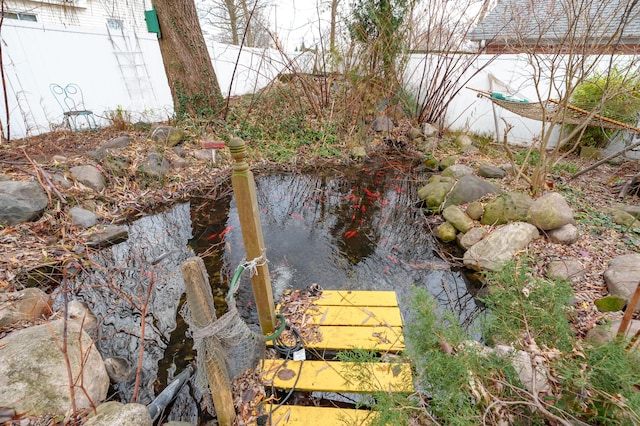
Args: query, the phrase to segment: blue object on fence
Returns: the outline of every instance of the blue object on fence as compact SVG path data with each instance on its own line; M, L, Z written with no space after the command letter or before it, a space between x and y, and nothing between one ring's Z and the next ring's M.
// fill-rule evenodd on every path
M98 126L96 123L93 112L90 110L86 109L83 94L81 89L76 83L70 83L64 86L52 82L50 89L56 100L61 107L63 111L65 122L70 129L76 131L81 130L82 126L77 124L78 117L83 117L86 121L87 125L90 130L97 130Z

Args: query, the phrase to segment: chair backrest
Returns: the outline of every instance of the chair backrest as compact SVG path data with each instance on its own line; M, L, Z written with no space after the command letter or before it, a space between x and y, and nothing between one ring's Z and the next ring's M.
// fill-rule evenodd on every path
M86 109L84 102L83 94L81 89L76 83L70 83L65 86L64 87L56 83L52 83L49 88L64 112L81 111L85 111Z

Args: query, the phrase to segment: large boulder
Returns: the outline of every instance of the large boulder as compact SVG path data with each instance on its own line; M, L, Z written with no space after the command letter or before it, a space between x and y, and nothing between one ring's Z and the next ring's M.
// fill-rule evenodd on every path
M430 179L426 185L418 189L418 194L419 198L425 201L427 209L435 211L439 210L451 188L454 186L455 180L451 178L442 177L436 175Z
M610 294L624 298L629 302L640 280L640 254L634 253L615 257L609 263L608 268L604 273L604 278ZM640 309L639 305L636 309Z
M13 408L17 412L35 416L50 414L66 414L71 410L70 385L74 385L75 405L78 410L89 408L105 400L109 385L109 380L102 358L89 335L74 321L67 321L67 338L62 337L65 331L65 321L61 319L41 325L15 331L0 341L0 406ZM66 354L62 352L60 345L66 340ZM69 383L68 361L73 382Z
M106 186L106 182L104 177L100 170L95 167L91 165L84 165L71 168L70 171L77 181L98 192L102 191Z
M489 194L498 194L502 191L489 182L473 175L467 175L460 178L451 190L444 203L444 208L445 208L451 205L460 205L475 201Z
M497 228L493 232L466 251L463 257L463 261L464 265L474 270L480 271L485 270L496 271L500 270L504 267L504 263L510 260L514 257L515 253L525 248L533 239L538 237L539 233L536 227L530 224L522 222L514 222Z
M38 182L0 181L0 224L6 224L10 226L23 222L32 221L38 218L48 205L48 196Z
M41 290L36 288L28 288L21 291L13 292L0 293L0 327L7 327L22 321L33 322L51 314L51 302L49 296Z
M529 210L529 222L542 230L550 230L558 228L573 222L573 214L570 207L562 195L554 192L549 192L534 201Z
M481 223L487 225L496 225L503 224L514 221L526 221L529 209L533 202L533 200L525 194L518 192L511 192L497 197L493 200L487 203L484 207L484 213L482 217Z
M376 132L388 132L392 130L395 126L393 120L385 115L381 115L374 120L371 125L372 130Z

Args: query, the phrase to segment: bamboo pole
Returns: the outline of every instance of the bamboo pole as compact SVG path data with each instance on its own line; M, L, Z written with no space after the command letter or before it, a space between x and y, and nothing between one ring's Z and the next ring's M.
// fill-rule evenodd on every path
M267 336L275 331L275 309L268 267L266 260L264 239L260 219L254 178L246 159L246 144L241 138L235 137L228 144L231 154L235 161L232 176L232 182L245 248L247 260L262 259L257 266L256 274L251 277L252 286L262 333Z
M198 257L193 257L186 260L181 266L182 272L186 286L187 300L189 304L194 325L199 328L203 328L215 321L215 307L209 279L202 259ZM234 422L236 416L227 371L225 365L218 365L217 359L207 357L205 362L207 377L209 382L218 424L222 426L231 426ZM199 354L199 356L208 356L206 354ZM214 392L213 389L221 389Z

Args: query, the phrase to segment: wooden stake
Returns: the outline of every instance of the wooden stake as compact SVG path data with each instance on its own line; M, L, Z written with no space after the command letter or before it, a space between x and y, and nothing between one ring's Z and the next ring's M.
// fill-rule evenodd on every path
M245 248L247 260L262 259L258 264L256 274L251 277L252 286L257 308L260 325L263 335L269 335L275 331L275 309L268 268L266 260L264 239L260 219L254 178L245 159L246 155L246 144L241 138L234 137L228 144L231 154L235 161L233 168L232 181Z
M207 273L202 259L198 257L193 257L188 259L182 264L181 269L186 286L187 300L189 304L194 325L198 327L204 327L216 320L214 301ZM234 422L236 416L230 387L211 393L218 422L222 426L231 426ZM220 376L221 371L226 371L226 366L213 366L215 359L206 359L207 375L211 389L218 389L222 383L229 383L229 378ZM207 354L197 354L202 357Z
M617 338L622 338L626 333L630 322L633 316L635 310L640 300L640 282L639 282L633 295L626 309L622 320L617 333Z

